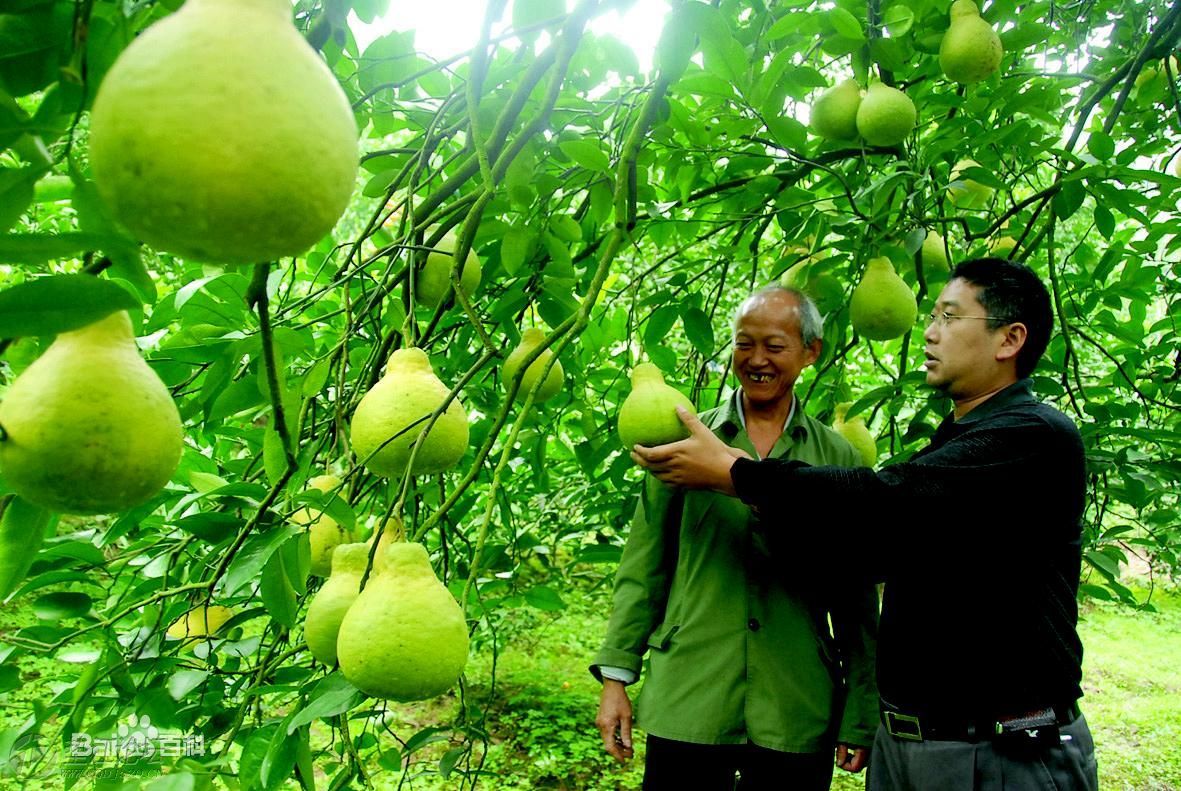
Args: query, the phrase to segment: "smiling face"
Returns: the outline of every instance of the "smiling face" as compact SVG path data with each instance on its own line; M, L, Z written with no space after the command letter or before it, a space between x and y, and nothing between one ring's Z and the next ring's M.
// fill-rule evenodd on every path
M801 371L818 358L821 348L819 339L806 347L801 338L797 297L787 292L758 293L745 303L736 323L732 361L733 368L748 402L756 406L772 406L780 402L790 403L792 388Z
M1016 379L1011 364L1005 365L1016 353L1008 347L1006 326L994 328L991 322L981 318L988 314L977 298L978 287L958 277L948 283L941 293L934 307L934 314L946 313L952 316L945 325L939 321L931 322L924 333L927 383L957 401L974 398L994 391Z

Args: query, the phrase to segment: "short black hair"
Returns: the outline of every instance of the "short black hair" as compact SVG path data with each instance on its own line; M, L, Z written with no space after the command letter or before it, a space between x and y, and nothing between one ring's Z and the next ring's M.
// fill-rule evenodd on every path
M1011 323L1023 323L1027 330L1026 342L1016 357L1018 378L1025 378L1031 374L1047 347L1053 324L1053 316L1049 293L1040 278L1026 265L1005 259L986 257L965 261L957 265L951 275L951 279L960 278L978 288L977 298L989 316L996 318L988 324L995 329Z

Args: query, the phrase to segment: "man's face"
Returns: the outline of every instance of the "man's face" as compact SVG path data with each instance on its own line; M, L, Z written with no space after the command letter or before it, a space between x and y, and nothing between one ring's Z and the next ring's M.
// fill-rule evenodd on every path
M796 300L793 295L774 292L760 295L749 301L736 326L732 363L742 389L749 401L755 404L767 405L790 397L793 386L801 371L816 360L821 348L820 340L807 347L802 343Z
M948 283L939 296L933 310L937 318L929 324L923 335L925 343L927 384L953 398L970 397L987 390L994 380L997 364L997 353L1004 339L1004 328L992 329L989 321L981 319L988 314L977 298L978 287L958 278ZM945 313L952 317L944 323L939 317Z

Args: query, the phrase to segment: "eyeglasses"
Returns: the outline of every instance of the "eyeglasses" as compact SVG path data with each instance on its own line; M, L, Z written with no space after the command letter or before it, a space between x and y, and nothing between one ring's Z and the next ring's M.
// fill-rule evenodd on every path
M975 320L989 320L993 321L1006 322L1005 318L990 316L968 316L951 314L945 311L928 313L927 320L927 327L937 323L941 328L945 328L954 320L962 319Z

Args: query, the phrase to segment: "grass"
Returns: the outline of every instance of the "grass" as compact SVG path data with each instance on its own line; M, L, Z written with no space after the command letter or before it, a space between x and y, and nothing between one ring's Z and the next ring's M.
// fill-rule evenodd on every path
M597 707L598 687L585 668L603 632L608 604L602 594L580 597L568 594L569 608L555 615L526 609L514 611L501 627L495 696L488 693L492 664L489 650L477 651L468 667L467 700L485 708L488 743L480 788L499 791L550 789L576 791L622 791L639 788L643 762L642 735L638 734L637 757L626 767L617 766L603 751L593 722ZM1181 787L1181 676L1181 593L1157 591L1151 600L1158 612L1136 611L1117 605L1098 603L1084 605L1080 627L1086 649L1083 708L1096 739L1102 789L1160 791ZM0 696L0 729L18 724L34 699L50 697L54 681L78 669L41 658L21 659L21 686ZM443 741L416 754L411 776L403 778L398 770L371 766L375 788L432 791L459 787L455 777L445 781L433 772L438 760L454 745ZM454 714L454 703L438 702L412 706L391 706L394 732L404 739L423 726ZM864 788L864 777L836 773L833 787L839 791ZM313 730L313 748L328 747L332 734L319 722ZM10 609L0 614L0 631L31 615ZM0 776L0 789L22 787ZM317 777L317 788L327 788L328 776ZM60 787L60 782L47 782L39 788Z

